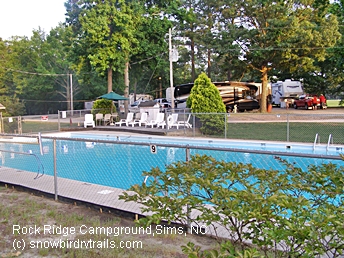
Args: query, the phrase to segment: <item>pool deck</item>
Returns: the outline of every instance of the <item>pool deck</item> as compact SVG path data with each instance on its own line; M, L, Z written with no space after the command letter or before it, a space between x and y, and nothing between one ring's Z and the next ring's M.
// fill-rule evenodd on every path
M109 212L124 217L135 220L138 217L149 215L152 213L141 213L141 205L134 202L126 202L123 200L119 200L119 196L126 190L100 185L94 184L58 177L57 180L57 193L55 193L54 180L54 176L46 175L41 175L36 179L37 173L5 167L0 167L0 183L9 187L24 189L29 192L35 193L38 195L49 196L51 199L55 197L56 201L65 201L70 203L81 204L95 208L103 212ZM211 227L206 234L225 238L229 237L228 231L219 225L216 233ZM198 211L191 211L191 218L196 218L198 215ZM192 224L192 226L196 226L196 224Z
M105 208L117 210L119 213L136 214L141 214L140 206L135 203L124 202L123 200L119 200L119 196L124 192L122 189L115 188L68 179L57 177L57 193L58 199L64 199L74 201L78 201ZM37 173L5 167L0 167L0 182L17 187L25 188L43 194L55 197L54 176L47 175L43 175L35 179Z
M168 129L164 128L164 129L160 128L152 127L154 128L148 127L139 127L123 126L119 127L119 126L108 125L104 126L102 125L98 125L93 128L91 127L83 128L85 127L62 128L61 127L61 132L71 131L76 132L90 131L107 132L118 132L128 134L143 134L148 135L171 136L186 136L199 135L200 133L199 128L187 128L181 127L178 129L174 128Z

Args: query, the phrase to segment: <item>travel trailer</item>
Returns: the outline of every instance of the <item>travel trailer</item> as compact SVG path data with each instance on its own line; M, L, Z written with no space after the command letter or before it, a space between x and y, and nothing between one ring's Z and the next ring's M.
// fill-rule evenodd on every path
M279 81L276 83L272 83L271 87L272 91L272 104L276 106L281 106L279 107L286 108L288 104L289 105L293 105L295 99L304 94L302 85L300 81L293 81L289 79L288 79L283 82L284 81Z
M235 105L237 110L242 111L248 110L259 109L259 103L257 100L259 93L259 88L255 83L239 82L228 81L224 82L212 82L219 90L223 101L226 106L226 110L233 110ZM185 108L186 104L186 101L190 94L192 88L194 84L192 83L189 83L180 85L174 87L174 98L177 104L176 108ZM171 93L171 89L169 87L166 91L167 100L170 100Z

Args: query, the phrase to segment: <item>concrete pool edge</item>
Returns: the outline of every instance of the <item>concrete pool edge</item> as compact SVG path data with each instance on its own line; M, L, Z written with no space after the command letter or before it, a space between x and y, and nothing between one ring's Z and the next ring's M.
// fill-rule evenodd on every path
M279 155L286 153L303 153L301 150L305 150L307 149L308 153L327 156L337 156L344 153L344 145L338 144L324 144L320 143L316 144L312 143L294 142L271 141L267 140L249 140L233 139L205 138L191 137L171 136L165 137L167 136L150 135L150 136L139 134L106 132L108 133L105 134L99 131L94 131L86 133L82 133L74 131L72 132L64 132L44 134L43 136L62 138L67 137L65 138L77 139L77 137L72 137L72 134L77 134L82 135L81 139L85 138L86 141L108 140L126 142L128 143L133 142L132 139L139 138L143 141L157 145L161 143L164 144L171 144L179 141L179 145L188 146L191 148L195 146L211 147L216 148L217 146L237 149L239 146L241 151L243 144L251 144L253 148L248 148L248 153L251 150L265 150L273 148L270 154L275 151ZM294 151L296 147L300 152ZM332 153L334 154L327 154Z

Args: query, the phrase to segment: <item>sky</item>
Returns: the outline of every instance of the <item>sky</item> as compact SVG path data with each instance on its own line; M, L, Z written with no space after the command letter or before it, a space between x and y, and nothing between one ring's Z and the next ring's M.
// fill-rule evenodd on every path
M66 11L64 5L65 0L0 0L0 36L3 40L7 40L12 36L23 36L32 37L32 30L37 30L40 26L47 34L53 28L58 26L59 22L64 22Z

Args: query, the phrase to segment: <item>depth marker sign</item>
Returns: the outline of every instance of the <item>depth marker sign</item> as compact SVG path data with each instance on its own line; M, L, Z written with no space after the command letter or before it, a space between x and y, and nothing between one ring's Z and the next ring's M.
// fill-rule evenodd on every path
M157 154L157 149L156 145L150 145L150 150L152 154Z

